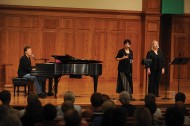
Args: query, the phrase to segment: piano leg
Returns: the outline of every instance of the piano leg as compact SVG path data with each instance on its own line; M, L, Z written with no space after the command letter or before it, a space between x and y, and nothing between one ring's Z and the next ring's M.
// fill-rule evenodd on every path
M99 75L95 75L93 76L94 86L94 92L97 92L98 80Z
M42 93L45 93L46 85L45 81L42 81Z
M54 97L57 98L57 94L58 90L57 92L58 84L58 83L61 77L60 76L54 77L54 94L55 92Z
M48 95L49 96L53 96L52 88L53 78L51 77L47 79L49 79L48 92L47 96Z

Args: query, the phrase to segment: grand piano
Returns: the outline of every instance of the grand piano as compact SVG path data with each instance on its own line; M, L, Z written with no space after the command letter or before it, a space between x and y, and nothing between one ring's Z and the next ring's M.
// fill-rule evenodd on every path
M53 91L55 97L57 97L57 92L59 80L61 79L61 76L65 75L76 76L80 76L84 75L89 76L93 78L94 86L94 92L98 91L97 90L98 81L98 77L102 74L102 63L101 61L93 60L88 60L78 59L67 54L63 56L57 55L52 55L52 57L56 59L54 60L59 62L41 63L37 63L33 70L32 69L31 75L36 76L45 77L43 78L49 79L48 94L52 94ZM45 91L44 86L42 90ZM54 86L51 85L54 84ZM45 85L44 83L43 85Z

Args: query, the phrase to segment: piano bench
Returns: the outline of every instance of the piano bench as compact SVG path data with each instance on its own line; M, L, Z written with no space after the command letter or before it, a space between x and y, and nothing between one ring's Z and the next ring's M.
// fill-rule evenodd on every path
M12 80L14 88L14 97L16 92L18 93L16 94L19 95L19 92L24 92L25 96L30 93L30 86L32 81L29 80L25 78L14 77L13 79L12 77ZM20 91L19 88L20 87L24 87L24 91ZM28 88L28 93L26 89L26 88ZM16 90L16 86L17 87L17 91Z

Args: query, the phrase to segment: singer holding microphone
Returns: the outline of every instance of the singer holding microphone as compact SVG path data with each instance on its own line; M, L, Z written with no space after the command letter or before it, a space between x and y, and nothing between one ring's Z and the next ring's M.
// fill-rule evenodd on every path
M158 41L154 40L152 43L151 49L148 52L146 58L148 59L152 59L152 63L151 65L147 65L148 69L147 70L149 76L148 93L152 93L153 94L157 97L159 97L159 85L161 77L161 75L165 73L164 64L164 57L162 52L159 48L159 46Z
M118 53L116 57L116 60L119 61L118 66L118 74L117 85L116 92L119 93L123 91L128 91L131 96L131 100L134 100L132 99L133 89L132 72L133 53L134 52L130 49L131 41L129 39L125 39L127 40L124 40L123 45L124 43L124 47L118 51Z
M34 54L33 56L31 47L28 46L24 47L24 54L20 59L18 70L18 77L23 78L21 77L26 78L32 81L33 81L36 89L37 95L41 98L45 98L45 94L43 93L42 92L42 83L40 83L40 82L36 76L31 76L30 74L32 70L31 64L31 60L30 57L32 56L34 59Z

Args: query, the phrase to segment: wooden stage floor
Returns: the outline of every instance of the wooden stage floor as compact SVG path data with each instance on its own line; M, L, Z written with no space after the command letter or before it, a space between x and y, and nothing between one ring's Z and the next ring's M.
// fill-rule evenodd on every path
M75 104L78 104L85 107L86 106L90 106L90 97L93 92L93 82L92 78L78 79L62 78L59 83L58 88L58 93L57 98L52 97L54 96L49 96L44 99L40 99L43 105L49 103L51 103L57 106L58 105L62 104L63 100L63 96L64 92L68 91L72 91L76 95L76 99ZM110 81L103 80L99 79L98 88L98 92L104 93L109 95L117 105L121 105L120 104L118 100L118 95L115 91L116 87L116 80ZM137 105L142 105L145 103L140 99L143 99L145 94L145 87L140 87L138 83L134 83L134 92L133 96L136 100L135 101L131 101L132 104ZM10 88L4 88L4 89L11 91L12 98L11 101L11 105L16 107L18 106L22 107L26 106L27 103L26 98L22 92L19 96L13 96L13 89L12 87ZM169 105L174 103L174 99L165 100L161 99L165 97L165 91L164 85L160 85L160 97L157 97L156 100L158 105ZM190 84L186 83L182 83L181 85L180 83L180 91L185 93L187 98L186 103L186 104L190 104ZM178 90L178 85L176 84L170 84L169 90L167 93L167 97L170 98L174 98L174 97ZM3 88L1 88L0 89L1 91Z

